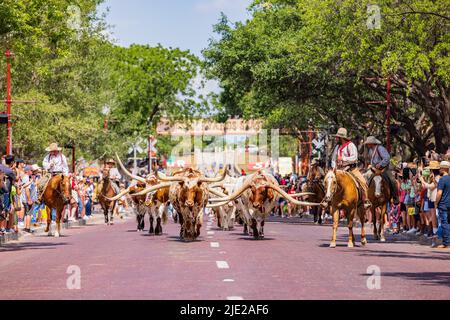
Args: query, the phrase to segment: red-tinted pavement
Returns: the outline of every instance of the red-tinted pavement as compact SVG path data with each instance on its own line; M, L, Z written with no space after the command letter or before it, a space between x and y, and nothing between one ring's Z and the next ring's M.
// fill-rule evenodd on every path
M252 299L450 299L450 252L435 250L409 242L377 243L371 242L364 248L359 245L351 250L346 247L347 230L340 227L337 249L328 249L331 227L307 224L267 223L265 228L266 240L255 241L243 235L241 226L230 232L217 231L214 224L210 231L215 234L207 234L207 218L200 241L185 243L178 240L179 227L172 222L165 226L165 235L158 237L136 232L134 218L126 222L109 227L103 225L79 227L63 231L63 237L58 239L41 236L29 237L25 240L0 247L0 299L192 299L196 300L237 298ZM379 267L381 274L381 290L369 290L367 286L367 268L372 265ZM79 266L81 273L81 289L69 290L66 284L68 277L67 270L70 265Z

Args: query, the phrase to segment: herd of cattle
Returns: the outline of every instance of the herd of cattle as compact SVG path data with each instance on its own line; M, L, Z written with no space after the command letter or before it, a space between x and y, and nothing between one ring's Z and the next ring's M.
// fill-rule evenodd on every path
M199 237L203 221L204 208L211 208L215 214L218 227L224 230L232 229L238 219L244 223L244 233L251 235L256 239L264 238L264 222L278 203L280 196L296 205L303 206L316 206L320 204L297 200L296 198L312 194L308 192L293 194L287 194L279 185L274 177L262 171L257 172L251 175L235 178L228 175L226 169L221 176L211 178L205 177L201 172L192 168L188 168L175 173L171 176L167 176L159 172L149 175L145 178L131 174L118 158L119 166L131 179L136 180L135 184L109 200L115 201L129 194L133 200L135 212L137 216L138 230L142 231L144 227L144 217L148 213L150 225L149 232L158 235L162 235L162 224L167 222L169 206L171 204L173 208L173 217L175 222L179 222L181 226L180 238L185 241L193 241Z

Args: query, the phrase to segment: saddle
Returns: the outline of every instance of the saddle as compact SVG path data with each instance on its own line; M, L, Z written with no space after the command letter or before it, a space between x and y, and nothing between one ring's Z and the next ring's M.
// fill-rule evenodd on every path
M360 183L359 181L353 173L349 171L343 170L342 171L352 179L355 184L358 194L358 205L362 205L363 193L363 188Z

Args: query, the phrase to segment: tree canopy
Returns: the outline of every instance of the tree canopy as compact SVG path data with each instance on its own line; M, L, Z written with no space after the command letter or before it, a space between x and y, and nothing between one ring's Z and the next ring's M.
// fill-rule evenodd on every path
M108 36L109 30L104 19L98 12L98 7L104 0L82 0L75 2L67 0L5 0L0 3L0 49L2 53L9 49L15 54L11 62L12 86L12 100L35 100L34 104L12 104L13 136L13 152L21 156L41 160L46 148L51 142L58 142L61 146L75 144L80 155L90 160L110 155L116 150L123 155L137 138L154 132L156 121L163 115L173 119L188 118L204 109L204 101L196 97L192 84L201 71L201 64L198 58L189 52L178 49L134 45L127 48L117 46ZM6 58L1 58L0 63L0 97L5 97ZM0 130L0 140L5 141L6 130ZM101 114L106 105L111 110L108 115ZM105 118L108 118L108 131L103 130Z
M274 0L269 2L255 1L251 6L252 18L243 23L231 24L224 15L214 29L221 38L211 41L209 48L204 51L212 77L219 78L224 90L220 98L224 108L223 114L267 118L269 126L305 129L310 118L315 124L329 126L346 126L356 135L360 132L369 132L383 137L385 117L385 105L375 105L367 102L377 100L386 100L386 79L390 77L392 84L392 115L394 123L401 129L395 136L396 141L423 156L427 142L435 141L438 151L444 153L450 145L450 105L449 16L450 4L449 0L377 1L378 7L373 7L371 1L331 0ZM375 21L378 8L381 20Z

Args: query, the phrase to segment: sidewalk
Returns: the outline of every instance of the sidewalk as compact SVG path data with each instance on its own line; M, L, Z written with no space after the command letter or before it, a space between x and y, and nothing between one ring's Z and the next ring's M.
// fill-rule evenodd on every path
M38 227L32 227L32 233L28 233L21 230L17 233L6 233L0 235L0 245L5 244L12 241L17 241L25 237L45 234L46 223ZM93 211L92 217L88 220L81 219L74 221L69 221L65 223L61 223L61 229L69 229L75 226L96 225L104 223L104 216L102 212L98 211ZM114 222L126 220L133 215L132 210L119 212L121 217L122 215L123 220L115 215ZM55 224L56 223L52 222L52 231L54 234L55 228Z
M392 234L387 228L385 231L386 242L407 241L414 242L421 245L430 246L431 248L432 240L433 239L422 236L418 236L414 234L401 233L396 235ZM314 224L313 220L313 216L308 214L304 214L302 218L297 216L289 218L284 218L277 216L270 216L268 220L269 222L273 222L293 224ZM365 227L366 233L369 237L373 235L373 225L366 222ZM339 223L339 228L346 228L347 226L346 222L341 220ZM360 228L361 226L360 222L355 219L354 228ZM329 220L321 226L330 226L333 224ZM442 239L437 239L437 245L442 244Z

